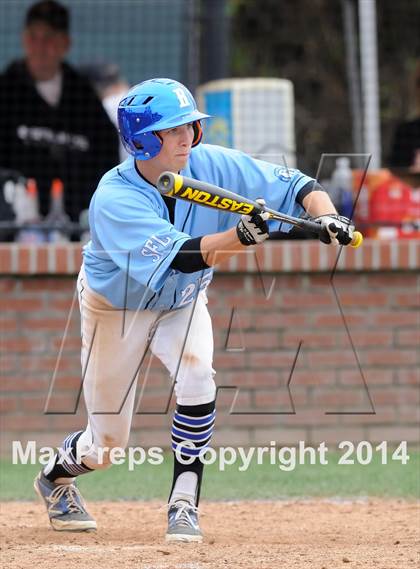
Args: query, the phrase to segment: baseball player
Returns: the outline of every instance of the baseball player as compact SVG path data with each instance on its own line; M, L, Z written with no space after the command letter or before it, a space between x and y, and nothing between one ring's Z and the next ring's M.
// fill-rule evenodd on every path
M306 211L325 228L323 240L349 244L354 228L350 221L339 216L328 196L314 180L297 170L286 170L234 150L200 143L203 136L200 121L209 117L198 111L194 98L185 86L171 79L151 79L133 87L119 104L119 129L122 141L131 157L104 175L91 201L89 213L91 240L84 248L84 261L78 277L78 292L81 315L83 388L88 416L87 428L67 436L57 454L35 479L35 489L45 502L52 528L59 531L84 531L96 529L96 522L89 514L74 481L77 476L110 466L110 449L127 446L134 406L136 382L143 356L149 348L165 365L174 383L176 406L172 428L172 448L174 452L173 482L169 497L167 541L202 541L198 521L198 507L203 468L199 453L209 445L214 427L216 386L214 379L212 326L206 303L206 289L212 278L215 263L267 240L270 231L279 230L279 221L267 221L267 213L241 217L239 221L230 213L209 209L161 195L155 186L162 171L176 172L223 187L264 203L264 196L272 208L296 217Z

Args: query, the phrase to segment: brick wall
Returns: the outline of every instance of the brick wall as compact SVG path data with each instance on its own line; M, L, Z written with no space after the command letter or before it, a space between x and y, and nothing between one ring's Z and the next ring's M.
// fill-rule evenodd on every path
M214 324L216 381L220 388L218 399L218 426L214 444L233 445L283 443L360 440L419 443L419 274L420 241L381 242L367 241L359 250L339 249L305 241L273 243L230 260L220 267L209 291L209 305ZM0 246L1 376L1 453L9 456L12 440L35 440L41 445L58 445L66 432L84 427L85 413L82 399L77 406L80 391L79 316L74 294L76 274L81 259L79 245L34 247L5 244ZM170 393L167 374L158 360L149 357L147 379L133 424L131 444L168 446L170 415L165 413ZM46 415L44 410L53 376L55 380Z

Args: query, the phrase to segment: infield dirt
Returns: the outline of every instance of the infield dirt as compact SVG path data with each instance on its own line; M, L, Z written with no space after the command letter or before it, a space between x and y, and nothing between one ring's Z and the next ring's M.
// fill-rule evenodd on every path
M202 502L201 525L205 538L202 544L167 544L164 540L166 525L166 508L160 502L92 502L88 508L98 521L98 532L85 534L55 533L49 525L43 505L33 502L1 502L1 566L8 569L32 569L38 566L46 568L83 569L217 569L227 567L242 569L272 569L276 568L307 569L336 569L341 567L379 569L418 569L420 562L420 503L391 500L364 499L351 501L317 500L225 502Z

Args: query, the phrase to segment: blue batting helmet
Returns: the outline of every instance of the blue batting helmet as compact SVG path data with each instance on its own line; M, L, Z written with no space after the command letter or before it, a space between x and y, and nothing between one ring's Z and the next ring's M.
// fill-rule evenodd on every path
M210 116L198 111L196 103L190 91L182 84L174 80L161 78L145 81L131 88L127 95L119 102L118 115L119 132L125 149L138 160L148 160L156 156L161 151L162 141L155 131L176 127L188 123L193 123L194 131L193 147L200 143L202 136L200 120Z

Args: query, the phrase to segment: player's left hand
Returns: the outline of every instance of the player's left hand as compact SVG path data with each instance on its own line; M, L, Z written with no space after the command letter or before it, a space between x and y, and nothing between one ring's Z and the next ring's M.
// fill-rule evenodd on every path
M355 229L355 227L351 220L346 217L335 214L329 214L320 216L314 219L322 225L325 230L319 237L322 242L328 244L335 241L342 245L348 245L351 243Z
M253 214L252 216L248 215L242 215L241 219L237 225L236 229L239 240L242 244L247 246L261 243L269 237L269 231L267 223L266 223L270 216L268 212L261 211L263 212ZM255 200L263 209L266 203L262 197Z

